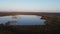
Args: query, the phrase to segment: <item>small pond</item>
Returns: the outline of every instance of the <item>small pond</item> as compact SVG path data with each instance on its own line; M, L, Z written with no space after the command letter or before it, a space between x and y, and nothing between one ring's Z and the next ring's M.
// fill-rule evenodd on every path
M14 16L8 16L0 17L0 24L4 24L9 21L15 21L11 23L9 24L11 25L45 25L44 21L45 23L45 20L41 19L41 16L31 15L16 15Z

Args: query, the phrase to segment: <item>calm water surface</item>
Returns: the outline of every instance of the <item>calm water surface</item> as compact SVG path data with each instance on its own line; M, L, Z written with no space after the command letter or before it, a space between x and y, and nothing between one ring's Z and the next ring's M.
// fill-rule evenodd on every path
M16 21L14 22L13 22L9 25L45 25L44 21L45 22L46 21L41 19L40 20L41 16L31 15L16 15L15 17L11 16L8 16L0 17L0 24L4 24L9 21Z

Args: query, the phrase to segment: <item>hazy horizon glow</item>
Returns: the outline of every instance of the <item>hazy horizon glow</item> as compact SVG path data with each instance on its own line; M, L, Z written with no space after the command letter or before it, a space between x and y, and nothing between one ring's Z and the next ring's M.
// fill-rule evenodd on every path
M48 10L46 11L50 10L52 11L52 10L56 11L54 10L59 11L60 11L60 0L0 0L0 11L36 11L37 12L38 11L43 12L43 11ZM44 10L42 11L40 10Z

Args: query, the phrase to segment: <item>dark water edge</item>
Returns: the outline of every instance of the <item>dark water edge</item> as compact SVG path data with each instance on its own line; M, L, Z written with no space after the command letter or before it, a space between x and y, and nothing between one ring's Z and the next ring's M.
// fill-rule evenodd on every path
M39 26L32 25L34 26L27 26L29 25L25 26L5 26L1 25L0 28L0 33L7 34L42 34L44 32L41 32L40 28L41 30L44 26L43 25L41 29L40 26L41 28L40 24ZM5 32L4 33L4 31L5 31Z

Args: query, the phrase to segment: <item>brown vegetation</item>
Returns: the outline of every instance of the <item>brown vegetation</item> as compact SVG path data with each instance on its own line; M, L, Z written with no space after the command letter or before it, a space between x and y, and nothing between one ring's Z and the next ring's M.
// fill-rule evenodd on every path
M47 14L49 13L43 13L45 14L41 13L43 14L38 13L34 13L34 14L41 15L43 20L44 19L47 21L45 23L47 24L45 26L41 25L37 25L27 26L29 25L23 26L3 26L3 24L0 25L0 34L7 34L5 33L10 34L19 34L17 33L22 34L55 34L59 32L60 34L60 13L54 14L56 13L52 14L54 13L50 14L52 13ZM13 14L13 13L12 12L12 14ZM19 14L19 13L18 12L18 14ZM27 12L27 14L28 14L28 13ZM33 14L33 13L32 12L32 14ZM8 15L9 15L9 14L8 13Z

